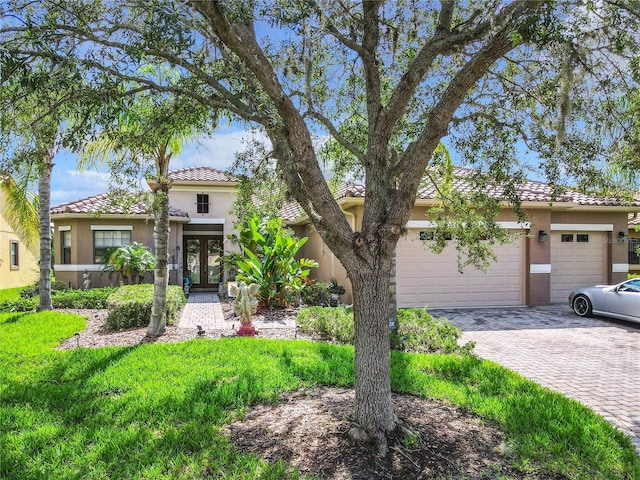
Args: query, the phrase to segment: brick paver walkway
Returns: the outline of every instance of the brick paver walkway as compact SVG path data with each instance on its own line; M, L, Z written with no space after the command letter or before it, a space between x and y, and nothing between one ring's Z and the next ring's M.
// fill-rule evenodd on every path
M462 341L475 341L477 355L501 364L540 384L560 392L582 403L600 414L611 423L630 436L636 448L640 453L640 324L618 322L601 318L585 319L577 317L566 305L555 305L548 307L525 308L432 310L433 315L445 317L464 330Z
M217 294L212 292L192 292L189 296L187 303L184 308L178 326L180 328L195 328L199 325L205 330L221 330L226 328L222 308Z
M187 303L184 308L178 326L180 328L195 328L199 325L206 331L229 331L239 328L240 324L239 318L227 321L224 317L223 311L217 294L212 292L192 292L189 296ZM282 319L275 319L264 321L255 318L252 323L259 331L263 330L280 329L286 330L295 329L296 325L295 320L295 316Z

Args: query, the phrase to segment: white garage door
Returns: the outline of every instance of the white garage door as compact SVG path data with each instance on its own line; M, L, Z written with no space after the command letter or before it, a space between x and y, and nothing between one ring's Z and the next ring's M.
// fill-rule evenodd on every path
M459 273L457 263L457 253L454 246L449 246L439 255L425 250L423 242L419 240L419 231L411 229L407 236L399 241L397 249L397 298L399 307L442 307L524 305L523 292L524 239L519 239L513 244L494 247L499 261L490 265L486 272L469 266L465 268L463 274Z
M599 284L606 284L607 274L605 266L606 256L607 236L605 232L552 232L550 236L551 265L550 292L551 302L567 302L570 292L574 289L580 287Z

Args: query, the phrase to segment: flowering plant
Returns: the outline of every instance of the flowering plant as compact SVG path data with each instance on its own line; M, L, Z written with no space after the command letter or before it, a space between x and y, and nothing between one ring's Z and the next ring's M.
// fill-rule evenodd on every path
M256 335L256 330L252 323L250 321L248 322L243 322L240 327L237 333L238 336L250 336L252 337Z

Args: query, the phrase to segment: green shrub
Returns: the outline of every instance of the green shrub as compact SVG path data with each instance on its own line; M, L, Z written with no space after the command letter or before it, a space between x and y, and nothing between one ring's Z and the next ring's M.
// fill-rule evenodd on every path
M69 290L67 286L67 289L52 290L52 305L54 309L101 309L106 308L108 296L116 291L118 287L108 287L85 290ZM21 298L0 302L0 312L23 312L32 311L36 309L39 303L38 295L34 296L29 295ZM33 286L30 286L25 288L32 290Z
M20 292L20 296L23 298L31 298L39 296L39 284L37 281L36 283L23 288ZM68 282L57 281L53 281L51 285L52 294L55 292L64 292L69 290L72 288Z
M470 354L476 345L471 342L459 347L458 341L462 334L461 330L444 319L435 319L423 309L398 309L398 328L390 334L391 349L421 353L447 353ZM330 308L316 307L309 307L298 312L297 323L303 333L317 335L344 343L353 343L354 335L353 312L351 308L343 307Z
M57 309L69 308L72 309L102 309L107 308L107 300L109 296L117 290L117 287L106 287L84 290L79 289L62 292L55 292L52 296L53 307Z
M319 335L323 337L336 340L342 343L353 343L354 337L354 328L353 313L352 309L343 306L332 308L327 308L315 306L302 309L297 316L297 323L302 332L312 335Z
M108 297L107 304L109 314L106 323L107 330L117 330L142 327L148 325L150 321L153 297L153 284L140 284L138 285L124 285ZM170 285L167 290L167 323L173 323L186 300L182 288L175 285Z
M398 328L391 333L391 348L402 351L421 353L445 353L470 354L475 346L472 341L461 346L458 343L463 331L445 319L435 319L422 308L398 309Z
M38 298L22 298L11 300L7 300L0 303L0 312L25 312L34 311L37 307L39 302Z
M328 306L330 299L329 285L324 282L315 282L311 284L304 286L301 291L302 298L305 304L311 306Z

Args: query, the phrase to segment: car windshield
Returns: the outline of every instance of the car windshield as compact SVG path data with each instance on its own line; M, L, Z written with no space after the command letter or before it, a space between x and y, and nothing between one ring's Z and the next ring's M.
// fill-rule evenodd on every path
M634 279L622 284L620 289L624 291L640 292L640 279Z

